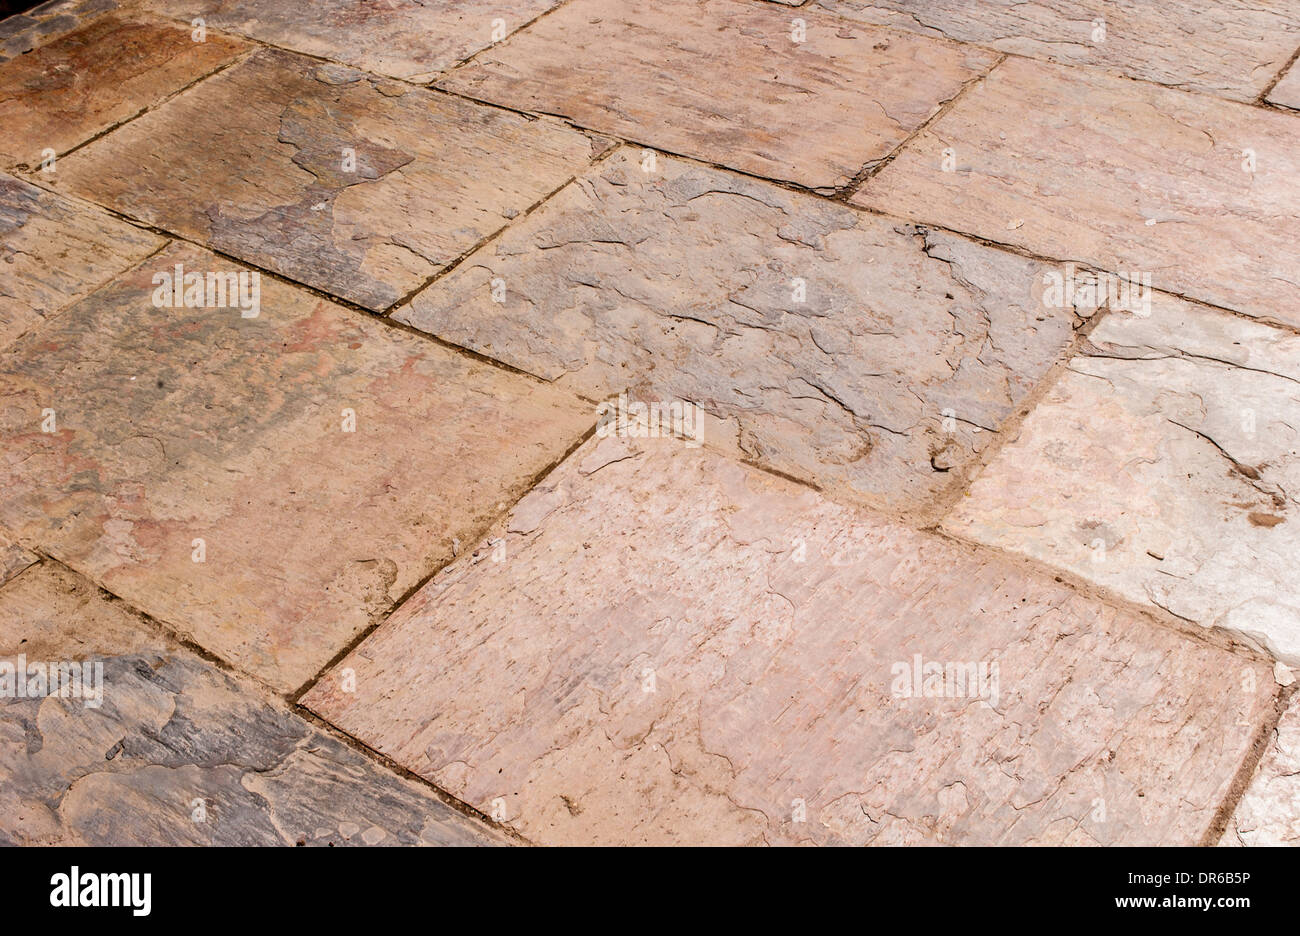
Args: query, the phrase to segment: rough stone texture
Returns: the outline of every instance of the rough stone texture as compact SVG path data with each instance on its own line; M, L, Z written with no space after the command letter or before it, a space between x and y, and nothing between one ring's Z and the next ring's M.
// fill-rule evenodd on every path
M264 277L259 318L243 318L237 308L153 308L153 275L181 263L189 272L238 269L197 248L177 244L17 342L0 362L0 522L21 544L40 547L215 653L283 690L296 689L403 594L453 555L453 538L469 539L592 425L591 408L526 378L512 375ZM42 432L43 409L56 410L55 432ZM192 561L195 538L205 540L205 562ZM354 412L356 432L344 432L345 408Z
M1193 621L1234 630L1291 662L1300 662L1300 592L1295 573L1300 530L1300 336L1171 299L1156 301L1150 317L1111 314L1090 337L1095 348L1082 353L1026 420L1017 439L995 457L945 524L951 532L1034 556Z
M1248 102L1255 100L1300 44L1300 11L1288 0L1183 0L1175 4L1152 5L1151 0L840 0L817 0L818 5L853 20L986 45L1002 51L1075 65L1099 65L1132 77ZM1105 21L1100 41L1093 41L1099 17Z
M1150 272L1157 287L1263 318L1300 324L1300 305L1294 283L1300 228L1300 120L1291 115L1108 76L1099 72L1010 58L916 138L853 198L858 203L1028 249L1044 256L1085 262L1100 269ZM954 149L956 172L942 172L943 149ZM1256 172L1243 171L1245 149L1255 152Z
M305 696L308 707L473 805L500 814L527 838L544 843L1195 843L1206 833L1275 691L1269 663L1227 651L1097 603L1007 560L833 504L805 488L673 440L628 441L613 437L587 443L522 502L502 531L504 560L460 561L434 578L339 665L356 672L355 693L347 692L335 669ZM997 700L896 696L894 663L910 668L915 653L933 662L998 664ZM793 822L794 801L806 804L807 822Z
M395 312L396 318L598 400L629 388L640 401L689 400L738 427L743 454L786 472L891 507L914 507L954 483L957 468L984 444L1071 340L1075 313L1041 304L1043 265L947 235L935 235L737 175L659 156L654 173L642 172L637 151L624 148ZM494 280L504 280L505 302L493 301ZM795 302L794 279L804 279L805 301ZM724 442L706 431L705 443Z
M37 561L38 557L10 541L0 534L0 585L4 584Z
M0 160L9 165L20 163L38 167L46 147L62 154L231 61L247 46L239 41L212 36L204 43L193 42L188 31L176 26L141 22L109 14L0 68L0 124L7 131L0 138Z
M561 0L439 0L435 3L407 0L313 0L309 4L280 0L142 0L146 6L188 21L202 15L208 27L231 31L278 46L346 63L368 71L421 83L492 44L497 19L505 33L511 33L558 4Z
M406 844L465 845L505 844L504 837L448 807L419 784L394 775L265 696L172 643L73 574L47 566L32 570L0 590L0 658L13 663L21 653L28 664L54 661L103 663L103 700L97 709L82 698L0 698L0 843L11 845L383 845Z
M1300 110L1300 66L1293 65L1269 93L1267 98L1269 102Z
M547 120L533 120L275 50L263 50L60 162L56 181L104 205L378 311L424 283L428 277L586 167L598 142ZM355 171L345 171L346 149L355 152Z
M165 243L161 238L97 211L0 172L0 349L6 346L33 325L138 262Z
M578 124L639 143L819 189L845 186L864 166L886 156L967 81L989 69L996 56L982 50L861 26L820 12L798 11L806 26L806 42L792 41L794 11L741 0L670 0L649 4L626 0L575 0L441 80L439 86L522 110L564 115Z
M0 63L29 52L42 44L78 26L92 21L95 17L117 8L116 0L81 0L75 3L44 4L0 21Z
M1300 699L1294 699L1282 717L1251 783L1238 805L1218 845L1223 846L1294 846L1300 843Z

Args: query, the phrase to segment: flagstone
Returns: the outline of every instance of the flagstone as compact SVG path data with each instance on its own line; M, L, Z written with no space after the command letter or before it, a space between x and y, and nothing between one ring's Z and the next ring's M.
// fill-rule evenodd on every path
M35 563L38 557L7 539L4 535L0 533L0 586L20 573Z
M814 188L831 189L846 185L866 166L881 160L969 81L988 70L997 56L984 50L858 25L818 10L794 11L747 0L668 0L650 5L624 0L574 0L440 80L437 86L524 111L563 115L579 125L650 146Z
M605 144L549 120L531 119L276 50L265 49L61 161L55 183L126 214L374 310L383 310L580 171Z
M1029 843L1190 844L1202 841L1274 698L1270 661L1189 637L1136 614L1107 607L1013 561L830 502L812 490L673 439L591 439L545 480L493 534L492 546L441 571L310 690L304 704L340 728L540 844Z
M1023 248L1044 256L1084 262L1101 270L1149 272L1157 288L1268 320L1300 325L1294 277L1300 239L1300 119L1293 115L1109 76L1099 72L1014 58L1004 62L930 127L913 138L853 199L855 203ZM946 154L954 171L943 171Z
M7 345L29 328L137 263L164 245L163 239L96 210L47 191L22 180L0 173L0 349Z
M738 434L740 453L784 472L889 508L921 507L956 484L964 466L1066 349L1078 324L1097 304L1074 310L1043 305L1045 265L945 234L930 233L744 177L663 156L646 172L635 149L623 148L395 312L397 319L599 401L628 390L632 402L692 402L728 423L699 433L704 443L726 448Z
M983 2L974 0L817 0L817 5L851 20L988 46L1004 52L1075 65L1101 66L1131 77L1252 103L1300 45L1300 12L1284 0L1188 0L1155 8L1146 0L1030 0Z
M1300 662L1300 588L1296 583L1295 558L1300 552L1297 511L1300 469L1300 336L1170 298L1158 298L1149 317L1111 313L1098 325L1086 347L1025 420L1019 432L983 471L943 525L954 534L1038 558L1108 587L1131 600L1153 604L1203 626L1224 628L1292 663Z
M208 27L230 31L292 50L331 59L394 78L423 83L515 31L559 4L562 0L440 0L434 4L413 0L314 0L310 3L287 3L282 0L142 0L149 8L186 20L201 15Z
M76 27L90 22L96 17L117 8L116 0L79 0L60 4L47 3L0 20L0 63L28 53L42 44Z
M1268 94L1267 99L1270 103L1278 104L1294 109L1300 110L1300 67L1293 64Z
M46 150L60 155L138 113L229 62L248 47L245 43L213 35L202 43L193 41L189 31L174 25L153 23L111 14L98 19L0 67L0 123L7 131L0 139L0 159L7 165L21 163L34 168L42 164Z
M1300 843L1300 710L1300 703L1293 699L1271 737L1265 754L1248 788L1239 802L1218 845L1224 846L1294 846Z
M418 783L397 776L286 709L284 704L185 650L72 573L45 564L0 588L0 661L31 674L23 695L15 698L18 678L0 698L0 841L9 845L396 845L506 845L504 836L452 809ZM36 687L37 664L87 664L80 691L61 698Z
M591 407L522 376L506 373L265 276L260 281L260 310L255 318L230 307L155 307L162 274L236 271L240 268L191 245L175 245L15 343L0 363L0 524L22 545L41 548L221 657L285 692L301 685L416 584L454 555L454 539L469 540L590 428Z

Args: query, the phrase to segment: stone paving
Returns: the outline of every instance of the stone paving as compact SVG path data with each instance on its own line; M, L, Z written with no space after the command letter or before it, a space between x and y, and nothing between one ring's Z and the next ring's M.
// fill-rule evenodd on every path
M1300 15L1274 0L1198 0L1158 13L1140 0L972 4L955 0L390 0L54 0L0 22L0 629L0 842L11 844L467 845L802 844L1276 845L1300 843L1300 595L1293 572L1300 501L1300 64Z

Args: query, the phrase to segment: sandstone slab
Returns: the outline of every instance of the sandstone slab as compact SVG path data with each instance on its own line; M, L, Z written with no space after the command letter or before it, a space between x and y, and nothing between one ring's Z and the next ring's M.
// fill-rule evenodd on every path
M1300 538L1300 336L1169 298L1155 302L1150 317L1110 314L1090 336L1091 342L1023 423L1018 437L997 455L944 524L953 533L1039 558L1109 587L1134 600L1158 605L1187 620L1231 630L1292 663L1300 662L1300 592L1294 571Z
M1196 843L1203 838L1274 697L1270 662L1220 648L1090 600L997 554L983 553L832 503L809 489L672 440L609 439L588 441L522 503L487 550L445 569L312 688L304 703L343 729L539 843L893 843Z
M1001 51L1074 65L1102 66L1130 77L1252 103L1300 45L1300 11L1284 0L1192 0L1155 7L1147 0L884 0L817 0L818 5L848 19L962 41L979 43Z
M465 357L269 278L262 278L258 317L245 317L238 307L153 307L159 273L235 271L239 269L193 246L176 244L16 343L0 364L0 524L23 545L38 546L221 657L285 692L301 685L401 596L453 555L456 537L467 541L591 426L590 409L547 387Z
M534 120L276 50L263 50L60 162L56 182L121 212L372 309L380 311L425 282L434 273L585 168L598 142L547 120Z
M37 323L132 266L163 246L164 240L99 211L74 202L16 178L0 173L0 349Z
M1300 703L1293 699L1281 718L1255 775L1235 811L1218 845L1224 846L1295 846L1300 843Z
M441 0L434 4L413 0L314 0L310 3L286 3L281 0L142 0L149 8L186 20L201 15L209 27L230 31L281 47L342 62L377 74L422 83L516 30L558 4L561 0Z
M1268 94L1267 99L1270 103L1282 105L1293 109L1300 110L1300 67L1293 65Z
M625 0L575 0L440 80L438 86L521 110L562 115L580 125L674 153L699 158L759 175L828 190L848 184L864 166L882 159L968 81L990 68L996 56L982 50L861 26L819 11L792 11L743 0L672 0L648 5Z
M149 22L108 14L0 67L0 124L7 130L0 142L0 158L7 166L20 163L33 167L40 165L46 149L62 154L141 111L233 60L247 44L213 35L204 42L193 42L189 30L173 25Z
M74 574L45 565L0 588L0 663L33 665L54 662L101 667L102 682L92 676L81 683L81 692L62 697L45 692L0 696L0 844L135 846L142 845L504 845L504 837L450 808L420 784L397 776L291 712L282 704L174 644Z
M117 8L116 0L68 0L64 2L44 3L25 11L0 20L0 63L27 54L44 43Z
M1067 346L1080 319L1075 310L1044 306L1043 265L949 235L929 233L740 176L663 156L646 173L636 151L625 147L396 311L396 318L597 400L623 392L639 402L689 401L727 422L719 432L709 427L699 437L724 447L733 436L746 457L891 509L921 506L949 486Z
M1300 119L1288 114L1108 76L1092 70L1068 68L1022 59L1008 59L934 124L921 133L853 198L856 203L1024 248L1044 256L1081 262L1108 271L1138 271L1150 274L1155 287L1265 319L1300 324L1300 307L1294 282L1300 232ZM945 149L954 170L944 172Z

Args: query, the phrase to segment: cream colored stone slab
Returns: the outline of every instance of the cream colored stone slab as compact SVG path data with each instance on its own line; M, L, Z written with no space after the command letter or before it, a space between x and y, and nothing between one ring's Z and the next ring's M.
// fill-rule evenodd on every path
M0 588L0 843L11 845L318 845L504 845L504 837L448 807L420 784L398 777L287 710L285 706L174 644L74 574L45 565ZM36 682L40 672L77 673L70 691L61 696Z
M33 168L41 165L46 149L61 154L120 123L227 63L249 47L246 43L214 35L202 42L193 41L190 29L110 13L0 67L0 124L6 131L0 138L0 159L7 165L23 163Z
M304 3L279 0L140 0L142 5L187 21L200 14L212 28L236 32L274 45L350 64L366 71L421 83L490 45L556 6L560 0L403 0L312 0Z
M1300 259L1300 117L1113 77L1094 70L1062 67L1023 59L1007 59L932 126L920 134L853 198L856 203L1024 248L1044 256L1084 262L1103 270L1148 272L1158 288L1262 318L1300 325L1295 270ZM943 171L947 154L954 172Z
M96 202L374 310L384 310L470 248L586 168L594 151L606 146L551 120L534 120L288 53L265 49L61 161L53 181Z
M1300 590L1295 573L1300 537L1300 336L1172 299L1158 299L1150 317L1110 314L1090 336L1093 348L1081 354L1025 421L1018 436L980 475L944 525L950 532L1038 558L1203 625L1227 628L1291 662L1300 662Z
M678 441L607 438L588 441L522 502L492 540L434 578L313 688L304 700L312 710L478 808L498 814L532 841L555 844L812 843L1196 843L1204 837L1274 696L1269 663L1200 642L1139 617L1102 606L995 553L981 553L830 502L810 490Z
M1149 0L817 0L817 5L849 19L989 46L1001 51L1074 65L1097 65L1131 77L1248 102L1254 101L1300 44L1300 10L1288 0L1185 0L1160 5Z
M1300 110L1300 66L1293 65L1268 94L1267 100L1272 103L1282 105L1293 109Z
M270 278L260 279L260 306L155 307L159 276L240 270L199 248L176 244L15 343L0 360L0 527L61 560L223 658L285 692L299 687L412 587L454 555L456 538L468 541L590 428L591 408L536 382L469 359Z
M74 202L13 177L0 173L0 349L23 333L74 300L80 298L161 247L165 241L106 214Z
M1300 844L1300 701L1293 699L1280 721L1250 784L1232 816L1220 841L1219 846L1295 846ZM1280 675L1284 681L1294 681L1294 675L1286 671Z
M793 11L747 0L666 0L647 4L630 0L574 0L439 81L438 86L521 110L562 115L580 125L639 143L823 190L847 185L863 167L883 158L971 79L989 69L996 56L982 50L862 26L819 11Z
M704 443L724 448L735 435L746 457L891 509L922 506L958 482L962 469L1070 343L1078 318L1072 309L1044 306L1044 265L948 235L930 233L736 175L661 156L644 172L638 151L625 147L394 313L400 320L601 401L629 389L629 403L689 401L730 425L691 427Z

